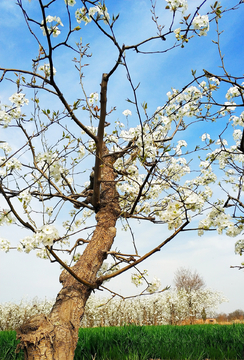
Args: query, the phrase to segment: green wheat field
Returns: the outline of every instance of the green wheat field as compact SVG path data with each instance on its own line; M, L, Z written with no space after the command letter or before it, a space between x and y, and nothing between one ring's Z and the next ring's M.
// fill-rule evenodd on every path
M79 339L76 350L75 360L131 360L166 359L198 360L207 359L213 360L215 359L244 360L244 324L221 325L216 324L214 325L196 325L176 326L172 325L146 326L127 325L118 327L81 328L79 332ZM0 331L0 360L24 359L23 352L15 353L17 343L15 331Z

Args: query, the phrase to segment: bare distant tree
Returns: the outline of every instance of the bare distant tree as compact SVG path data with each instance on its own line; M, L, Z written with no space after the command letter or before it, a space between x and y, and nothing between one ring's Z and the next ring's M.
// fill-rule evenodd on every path
M174 283L177 290L181 290L184 289L189 293L194 290L198 290L204 287L205 283L202 277L198 274L196 270L194 272L189 269L181 267L175 272Z
M228 314L228 321L239 320L243 320L244 318L244 311L240 309L238 309Z

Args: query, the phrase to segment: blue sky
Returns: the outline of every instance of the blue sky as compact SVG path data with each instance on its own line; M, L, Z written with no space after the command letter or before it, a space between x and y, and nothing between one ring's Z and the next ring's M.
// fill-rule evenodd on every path
M220 306L220 311L230 312L243 307L243 271L230 269L230 265L240 264L241 258L234 254L235 239L211 232L199 238L194 231L181 234L163 249L145 262L141 267L149 270L150 278L157 275L161 280L162 286L171 285L174 274L178 267L188 267L199 272L203 277L208 287L222 292L230 301ZM180 89L192 80L191 70L197 70L197 74L201 74L203 68L214 73L220 73L220 61L216 47L210 39L216 40L215 26L211 22L208 37L194 37L183 49L179 47L164 54L144 55L128 52L126 56L135 85L140 82L138 92L139 104L147 101L149 113L153 113L158 106L162 106L167 99L166 93L173 87ZM58 280L60 270L59 266L36 258L34 254L29 255L11 252L7 254L0 252L0 302L17 301L24 297L54 298L60 287ZM0 67L31 69L31 58L37 56L38 46L28 32L20 10L13 0L2 0L0 4ZM151 17L149 0L127 0L111 1L106 2L110 14L121 14L114 28L120 44L131 45L156 34L156 29ZM93 24L82 25L82 30L74 34L71 41L77 41L82 36L83 44L90 43L90 50L93 56L86 60L90 65L84 69L84 84L87 94L99 90L102 73L110 70L117 58L117 51L111 43L100 34ZM220 29L225 31L221 36L221 48L225 58L225 64L230 74L238 76L243 74L244 43L243 26L244 5L237 11L228 12L220 22ZM109 119L111 123L118 119L125 122L122 111L129 108L133 115L129 120L131 126L138 125L134 107L125 100L133 96L122 67L110 78L108 90L108 109L116 105L116 110ZM56 80L67 99L72 102L78 97L82 97L78 75L71 60L74 55L69 51L59 50L54 58L54 65L57 70ZM157 244L167 232L160 225L152 226L134 223L133 228L142 252L150 248L151 243ZM130 283L130 274L126 274L110 282L111 288L126 294L136 291ZM223 124L217 124L212 128L203 124L197 128L196 134L181 135L191 145L191 141L204 132L213 133L216 137ZM160 0L157 5L159 21L167 26L171 20L171 13L165 9L166 1ZM4 103L15 90L14 85L9 82L0 83L0 101ZM58 0L47 14L59 16L66 26L63 0ZM173 41L172 37L163 42L156 40L143 48L148 51L162 49ZM131 248L129 234L119 231L115 247L123 240L127 249ZM28 2L24 0L23 3L33 16L39 16L37 1ZM41 97L46 107L58 108L58 101L45 94ZM14 239L20 235L8 228L1 228L1 235ZM188 0L189 12L193 13L195 8L202 1ZM235 5L236 1L222 1L223 6ZM212 1L207 1L200 14L208 9ZM224 101L225 92L221 90L218 97ZM71 11L72 15L79 6L78 2ZM0 139L5 136L4 130L0 129ZM41 31L36 26L39 36ZM46 40L41 35L40 40ZM14 134L8 134L12 139ZM175 29L179 26L176 22Z

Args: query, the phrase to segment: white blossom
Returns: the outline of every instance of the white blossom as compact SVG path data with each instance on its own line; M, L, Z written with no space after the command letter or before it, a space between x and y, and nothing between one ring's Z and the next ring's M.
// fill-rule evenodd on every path
M201 138L202 141L206 141L206 139L210 140L211 138L209 134L208 133L204 133Z
M147 288L147 290L149 293L153 293L159 290L161 286L161 282L160 279L159 279L155 277L154 276L153 280Z
M244 254L244 240L242 239L240 240L238 240L235 245L235 253L241 255L242 255L243 252Z
M131 117L132 113L131 111L127 109L128 110L124 110L123 113L124 116L129 116L130 115Z
M214 82L217 86L220 84L220 80L218 78L214 77L210 77L209 80L210 82Z
M168 8L172 11L180 10L183 14L188 8L188 5L186 0L166 0L168 4L167 8Z
M28 106L29 100L25 98L25 94L21 93L17 93L13 94L13 95L9 97L9 100L18 107L20 107L24 105L25 104L27 104Z
M53 207L46 207L46 209L45 210L49 217L50 216L53 214Z
M51 73L50 69L50 65L48 64L43 64L45 65L41 65L38 69L39 71L43 71L45 76L45 77L49 78ZM57 74L56 73L56 70L53 66L53 75Z
M48 15L46 18L46 24L48 32L48 33L53 35L53 37L57 37L61 32L58 26L60 26L58 25L64 26L60 18L56 16L54 16ZM43 35L46 36L46 31L44 25L44 21L42 20L41 24L41 28L43 32ZM50 24L52 25L49 25Z
M75 0L64 0L65 4L68 4L69 6L73 6L77 3L76 2Z
M89 97L89 102L92 106L92 104L97 102L99 99L98 93L96 92L92 93L91 93Z
M0 212L0 226L5 225L3 224L10 225L14 223L14 218L12 216L11 211L10 211L7 209L1 209Z
M81 23L81 21L85 21L86 24L91 21L91 18L89 22L88 18L86 16L86 10L84 6L81 8L76 10L75 13L76 21L79 23Z
M97 6L93 7L92 7L87 11L85 7L84 6L81 8L76 10L75 15L76 19L78 23L81 23L81 21L84 21L86 25L92 21L92 17L94 17L96 13L98 14L98 18L95 20L99 20L102 19L106 25L107 23L108 25L110 18L109 14L105 5L98 4Z
M233 133L233 139L236 141L240 141L240 140L242 137L242 131L239 129L235 129Z
M135 273L131 274L131 282L137 287L143 285L144 281L144 277L148 275L148 271L147 270L143 270L145 271L139 273Z
M79 151L78 155L81 160L85 155L86 153L86 150L84 146L80 144L79 145Z
M174 32L176 39L179 40L180 39L180 35L181 29L180 27L176 29L175 28Z
M200 30L199 32L199 36L203 36L207 35L207 31L209 31L209 22L208 15L199 15L195 16L192 22L192 24L195 30Z
M24 203L22 204L28 205L31 200L32 197L31 194L30 194L28 189L27 189L23 191L18 195L18 199L22 202Z
M240 92L239 88L236 86L229 88L226 95L227 100L231 100L233 97L237 97L240 96L241 93Z
M8 252L10 247L10 243L7 239L1 238L0 239L0 250L6 252L6 253Z
M12 150L11 146L6 142L2 142L4 143L0 143L0 149L1 149L7 154L11 152Z

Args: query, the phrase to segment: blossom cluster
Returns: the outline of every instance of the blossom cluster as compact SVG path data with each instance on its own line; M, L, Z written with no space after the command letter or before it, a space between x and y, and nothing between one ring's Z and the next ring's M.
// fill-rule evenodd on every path
M43 71L45 76L45 78L49 78L51 74L50 65L46 63L42 65L38 68L39 71ZM53 66L53 75L55 75L56 74L56 70Z
M165 304L164 308L167 321L171 323L175 323L180 322L186 319L200 319L202 314L203 308L206 313L208 317L213 316L218 307L218 305L224 302L229 301L219 292L217 292L210 289L205 289L193 290L190 292L188 292L184 289L177 291L172 291L166 292L164 296Z
M242 239L240 240L238 240L235 245L235 253L241 255L242 255L243 252L244 254L244 240Z
M196 15L192 21L192 23L193 29L197 32L198 36L206 36L208 31L209 31L209 20L208 15ZM184 31L183 33L181 27L179 27L174 30L174 33L177 40L178 41L182 40L184 42L188 42L188 40L185 36Z
M98 4L97 6L91 7L87 12L87 10L84 6L81 8L76 10L75 15L76 19L78 23L85 22L85 26L86 25L92 21L92 18L94 18L96 14L96 20L103 20L105 24L109 24L110 17L106 6L104 5Z
M183 13L188 9L188 5L187 0L166 0L167 4L166 9L170 9L170 10L175 12L175 11L179 10Z
M186 180L182 186L178 186L176 195L165 196L161 202L152 199L158 199L161 193L170 188L171 181L180 182L183 176L190 173L190 169L186 159L182 157L182 148L188 146L184 140L180 140L171 153L167 152L161 159L164 166L158 172L157 181L150 181L150 186L144 183L145 194L136 207L136 213L148 215L152 213L168 224L169 229L176 228L181 225L185 217L185 210L201 213L206 203L212 196L212 191L209 185L217 181L217 177L211 166L212 159L219 161L220 168L224 169L231 159L235 162L243 162L243 153L235 151L242 137L241 129L235 129L232 135L237 144L224 151L218 148L207 156L207 160L200 163L200 175L190 180ZM213 77L199 83L199 88L191 86L180 93L175 89L167 93L169 101L164 108L158 108L152 122L155 127L153 128L146 123L143 128L143 134L140 126L123 131L123 123L118 123L121 130L119 137L127 143L132 142L139 147L130 156L118 158L114 165L115 169L119 174L123 174L117 184L117 188L120 194L121 208L128 211L128 205L134 201L145 179L145 175L141 173L138 161L144 152L144 160L153 161L158 158L160 151L159 147L160 139L164 139L171 127L172 119L179 121L179 117L197 115L201 108L199 104L203 96L211 96L213 91L217 89L220 83L219 79ZM225 230L228 236L237 236L243 229L242 223L234 224L233 220L230 215L225 214L222 203L215 205L205 218L199 222L199 235L209 228L217 228L220 234ZM242 95L238 87L231 87L226 94L227 99ZM244 115L242 112L239 117L231 115L230 119L234 126L244 124ZM239 185L231 175L234 170L227 169L226 174L230 182L237 188ZM204 133L201 138L207 145L214 143L208 133ZM223 148L229 145L225 139L218 139L215 143ZM132 115L130 110L126 110L122 113L126 116ZM113 150L121 151L121 146L113 145ZM226 108L232 107L232 103L226 104ZM206 107L208 112L212 105L208 104ZM118 140L114 139L114 143L118 144Z
M22 164L21 163L17 158L13 157L12 157L9 159L8 160L6 155L5 157L0 156L0 177L3 176L5 176L12 173L15 170L19 170L22 168Z
M178 193L166 196L162 201L157 201L161 195L177 182L181 182L184 176L190 174L190 168L186 159L182 156L183 150L187 145L186 140L178 140L176 146L169 149L169 151L162 153L162 142L167 136L173 121L179 122L184 117L190 117L197 116L201 110L199 104L203 96L209 96L215 88L211 87L213 83L217 84L217 79L212 78L209 82L208 87L205 82L199 83L199 87L191 86L180 92L175 89L167 93L168 99L168 103L163 107L158 107L152 120L151 124L147 123L143 124L143 129L139 126L124 131L122 123L117 123L120 132L117 138L107 137L113 144L110 151L121 151L124 145L119 143L119 141L124 141L124 143L133 142L134 148L130 155L126 155L117 159L114 165L116 172L121 175L117 184L117 188L120 195L120 205L123 210L129 211L129 206L136 199L141 186L144 185L144 193L136 208L136 213L148 215L152 213L160 218L160 220L168 224L169 229L174 229L181 225L185 217L185 210L197 211L201 212L205 203L212 195L209 185L212 182L216 181L216 176L213 172L210 166L200 169L201 174L192 180L187 180L182 186L178 186ZM158 169L157 178L151 179L149 183L144 183L146 175L142 173L141 168L146 167L146 162L152 162L159 159L162 166ZM132 116L131 110L124 110L123 115L128 116ZM199 186L203 186L202 193L196 190Z
M195 16L192 22L192 24L195 30L199 30L198 36L206 36L208 31L209 31L209 22L208 15L199 15Z
M148 291L146 292L153 293L154 293L160 289L161 285L161 281L156 277L154 277L152 281L151 283L150 281L150 283L146 290Z
M0 304L0 331L6 331L15 330L28 320L35 315L44 314L48 315L50 312L54 302L47 300L42 301L36 298L31 301L23 300L18 304L10 302Z
M0 226L5 225L3 224L9 225L14 223L14 219L11 214L11 211L7 209L1 209L0 212Z
M31 250L38 249L37 256L41 258L47 258L45 246L52 246L55 240L59 240L59 236L58 231L54 226L46 224L39 228L33 236L27 236L20 240L19 244L17 246L17 250L20 252L24 251L25 253L29 253Z
M132 323L140 325L158 325L171 323L176 324L187 319L198 319L202 317L202 312L204 307L207 317L213 316L219 305L227 300L221 293L208 289L194 291L188 293L184 290L178 291L174 290L148 296L142 296L137 298L124 300L103 298L93 295L88 299L81 325L83 327L112 326L119 326ZM40 313L48 315L55 301L53 301L33 299L33 302L23 301L18 305L13 303L6 303L0 304L0 330L15 330L31 317Z
M12 119L18 119L22 116L21 111L21 109L25 104L28 105L29 101L22 92L17 92L10 96L9 99L12 104L12 106L6 105L1 105L0 103L0 125L3 125L5 128L8 127L11 122Z
M75 218L77 214L77 211L75 210L71 210L69 213L71 220L67 220L63 221L62 225L67 232L66 237L68 240L68 234L70 234L81 227L81 225L86 223L87 219L91 217L93 213L92 210L86 209L84 211L83 209L82 216L79 218ZM62 241L64 241L63 239Z
M131 282L137 287L144 284L144 280L145 276L149 275L147 270L143 270L145 271L139 273L135 273L131 274Z
M229 113L229 121L233 127L233 138L235 145L228 146L228 143L225 139L221 138L214 142L209 134L206 133L202 135L202 141L216 146L206 157L206 161L201 162L200 166L204 169L209 171L212 165L218 164L219 169L223 171L225 175L221 184L231 184L233 191L238 193L243 188L238 180L238 176L242 177L242 165L244 160L244 156L242 152L238 150L238 147L242 138L244 122L244 112L240 113L240 116L232 115L233 106L235 106L232 99L243 95L243 91L236 85L229 88L225 96L229 101L225 103L225 107L219 110L220 116L226 116L226 113ZM199 235L202 235L205 229L216 228L221 235L224 230L228 236L236 237L243 232L244 227L237 215L235 221L224 205L224 201L219 201L213 205L213 206L205 218L200 221L199 226ZM220 81L210 77L209 81L214 81L217 87ZM235 249L239 249L240 243L238 241ZM207 85L202 82L202 86L204 87ZM239 127L240 125L241 129L235 127ZM228 194L230 190L228 187ZM240 253L238 250L235 252Z
M46 18L46 25L48 33L53 35L53 37L57 37L61 32L59 28L59 24L60 26L64 26L60 18L56 16L54 16L48 15ZM44 21L42 19L41 28L42 32L43 30L43 35L46 36L46 30L44 25Z
M76 2L75 0L64 0L65 4L70 5L68 6L73 6L77 3Z
M38 153L36 157L36 161L40 169L41 167L42 171L48 171L52 179L56 182L60 181L62 178L61 174L66 174L66 169L63 167L61 162L62 160L57 152L48 151L44 153Z
M28 105L29 101L29 100L25 98L25 94L24 94L20 92L18 93L14 93L11 97L10 95L9 100L17 107L21 107L25 104Z
M101 326L119 326L132 323L140 325L144 324L149 325L158 324L179 323L186 319L193 318L197 319L201 318L203 307L208 317L213 316L219 305L227 300L221 293L208 289L194 291L190 294L183 290L179 291L167 291L163 293L144 297L139 297L135 299L129 299L125 300L115 299L108 301L108 299L98 298L94 296L90 297L86 305L86 309L81 323L82 327Z
M28 205L30 202L32 198L32 197L28 189L27 189L23 191L18 195L18 197L19 201L23 204L23 208L26 210Z
M9 251L10 247L10 241L4 238L0 238L0 250L1 250L7 253Z
M205 219L204 219L199 222L199 226L200 230L198 232L199 235L202 235L204 230L207 230L211 228L217 228L218 233L221 235L224 229L226 231L226 235L234 237L240 234L244 229L244 228L243 224L237 224L239 225L234 224L230 215L225 213L222 208L223 207L223 203L222 202L222 206L218 207L219 206L214 206L210 212L208 214Z
M91 93L89 97L88 101L90 105L93 105L97 103L99 99L99 96L97 92L93 92L95 93Z
M38 249L36 255L41 258L48 259L47 254L45 246L52 246L54 242L59 240L59 236L58 231L53 225L46 224L37 229L35 233L31 236L27 236L21 239L16 247L18 251L28 253L33 250ZM0 226L5 224L9 225L15 222L15 221L10 212L4 209L0 211ZM11 246L10 241L4 238L0 238L0 250L5 251L3 252L8 252ZM25 191L19 195L19 199L21 199L25 203L23 208L27 208L26 202L28 203L30 200L30 195Z
M2 149L6 155L12 151L12 149L10 145L6 142L1 142L0 145L0 149Z
M117 263L117 265L113 264L110 264L106 262L103 262L103 263L98 272L97 273L97 277L100 277L105 275L109 275L116 271L120 269L120 267ZM107 281L109 281L108 279Z

